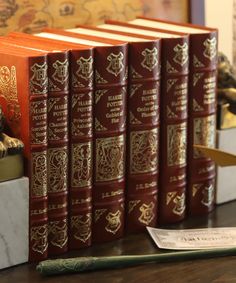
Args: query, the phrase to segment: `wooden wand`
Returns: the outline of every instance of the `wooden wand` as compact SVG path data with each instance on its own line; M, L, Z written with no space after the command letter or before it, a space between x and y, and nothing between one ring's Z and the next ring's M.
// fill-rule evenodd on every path
M177 261L198 259L205 258L220 257L236 255L236 248L225 248L221 249L217 249L197 250L190 251L170 252L155 254L145 255L130 255L116 256L94 257L81 257L65 259L46 260L39 263L36 268L41 274L46 275L53 275L69 273L74 273L104 269L119 268L138 265L140 264L156 262L160 263Z

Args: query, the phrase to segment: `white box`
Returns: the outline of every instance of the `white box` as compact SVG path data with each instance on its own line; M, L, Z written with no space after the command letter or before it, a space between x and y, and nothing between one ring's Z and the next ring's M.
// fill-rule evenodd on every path
M218 166L217 168L216 189L216 203L218 204L230 201L236 199L236 166L222 167ZM219 130L217 132L217 144L219 149L230 153L236 154L236 128L231 128L233 129L229 129Z
M29 219L29 181L27 177L22 178L13 180L0 183L0 269L23 263L28 261L28 253Z

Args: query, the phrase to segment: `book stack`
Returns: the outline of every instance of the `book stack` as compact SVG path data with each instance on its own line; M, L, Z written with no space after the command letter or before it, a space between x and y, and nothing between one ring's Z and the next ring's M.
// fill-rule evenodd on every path
M1 93L3 108L10 127L16 136L21 138L25 144L25 154L28 174L30 182L29 249L29 257L31 261L40 260L52 255L58 255L70 249L75 249L120 238L126 234L144 230L146 226L163 225L183 220L187 215L206 214L214 208L214 164L192 148L194 143L213 146L215 141L215 99L217 44L217 33L215 29L172 23L156 20L141 18L128 23L112 21L98 27L82 26L70 30L47 29L35 35L12 33L2 39L0 45L0 77L2 84ZM16 85L15 92L5 92L12 84Z

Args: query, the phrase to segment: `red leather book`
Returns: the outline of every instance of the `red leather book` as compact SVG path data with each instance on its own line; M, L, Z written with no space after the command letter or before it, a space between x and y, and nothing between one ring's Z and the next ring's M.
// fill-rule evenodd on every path
M68 106L69 84L69 54L67 50L60 50L54 46L48 43L41 43L36 40L23 39L16 36L15 33L15 39L8 38L6 39L9 43L23 45L28 48L39 50L47 52L48 58L48 98L47 102L48 106L48 123L47 127L48 133L48 189L48 255L55 255L63 253L68 250L68 208L67 204L68 192ZM14 34L11 35L13 38Z
M216 111L216 103L217 47L218 38L217 37L217 29L189 24L185 24L173 23L160 20L149 19L147 20L141 18L135 21L142 21L153 24L156 26L177 30L189 33L190 39L190 65L189 88L189 94L188 149L188 202L188 214L193 215L207 214L215 207L215 163L210 159L205 157L197 150L193 150L193 144L198 144L210 147L215 147Z
M29 194L29 261L39 261L47 258L47 254L48 242L47 237L48 233L47 224L48 220L47 209L47 97L48 91L47 68L47 58L45 53L7 45L0 42L0 103L4 112L7 124L11 131L13 136L21 139L24 144L25 172L29 178Z
M68 233L70 249L77 249L91 245L92 213L92 151L93 131L92 127L93 91L93 47L79 45L61 41L44 38L38 36L19 33L10 33L15 37L19 37L29 41L37 41L38 43L54 45L55 47L70 50L70 79L69 110L69 178L68 182L69 190L69 228Z
M155 37L136 35L131 33L122 35L117 32L115 33L111 31L96 27L78 26L78 29L70 30L86 34L127 41L129 45L129 86L127 120L127 133L126 184L126 213L125 220L126 232L144 231L146 226L156 226L157 219L158 163L159 135L159 118L160 70L161 40Z
M94 178L92 198L93 198L93 213L92 236L93 242L102 242L114 240L123 236L124 230L124 210L125 144L126 121L127 79L128 74L127 63L127 46L124 42L105 39L93 36L89 36L60 30L46 29L42 36L79 43L89 41L89 43L85 43L95 47L94 53L95 79L94 112L94 156L93 160L94 168Z
M167 30L151 28L108 20L102 27L112 29L115 25L116 30L118 29L123 32L132 30L135 33L159 36L162 40L161 65L161 84L160 107L160 152L159 157L160 161L159 168L159 191L158 196L159 200L158 207L158 225L176 222L184 219L186 210L185 200L186 194L186 162L187 146L186 142L187 130L187 104L188 96L187 92L188 76L188 36L182 33L167 31Z

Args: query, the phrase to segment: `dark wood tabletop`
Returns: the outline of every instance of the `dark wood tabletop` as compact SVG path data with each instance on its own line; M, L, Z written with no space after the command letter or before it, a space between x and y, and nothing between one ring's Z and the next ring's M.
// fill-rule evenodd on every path
M167 263L154 263L119 269L97 271L78 274L54 276L50 277L42 277L35 269L35 265L31 264L25 264L10 268L0 271L0 283L38 283L42 282L53 283L91 283L121 283L125 282L142 283L146 282L177 283L192 282L206 283L213 282L218 283L229 282L231 283L236 282L236 256L230 256L228 257L206 259ZM152 254L158 252L157 248L147 233L131 235L125 237L117 241L100 245L95 245L90 248L68 253L63 257L86 256L104 256L113 255L144 254ZM168 227L177 228L194 228L228 226L236 226L236 202L231 202L219 206L206 217L199 217L191 218L177 225Z

